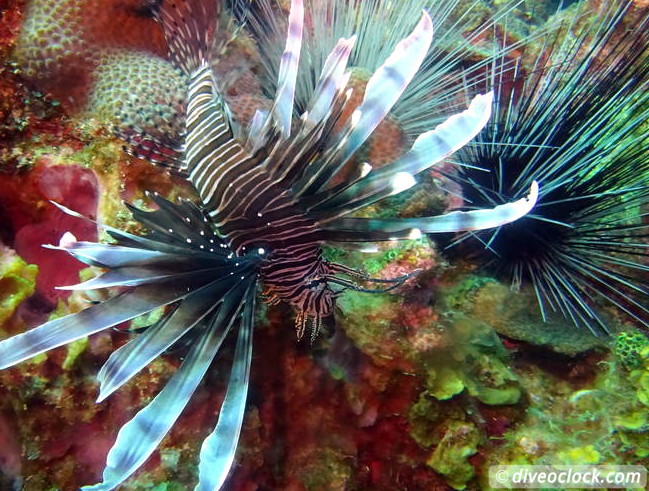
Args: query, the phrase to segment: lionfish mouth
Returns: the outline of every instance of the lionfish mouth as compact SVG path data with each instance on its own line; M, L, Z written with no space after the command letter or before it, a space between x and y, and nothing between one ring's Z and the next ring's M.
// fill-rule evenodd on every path
M216 490L224 483L233 461L244 414L250 367L255 300L260 276L270 297L290 303L298 312L298 336L311 321L316 333L322 317L330 313L336 294L328 284L360 289L356 283L374 280L343 266L325 262L320 255L320 245L327 241L369 242L412 238L415 234L481 229L503 225L528 213L537 201L538 185L534 182L528 197L487 210L457 211L440 216L405 219L367 219L346 217L352 212L412 186L416 176L469 142L485 125L491 114L492 94L478 95L465 110L417 138L411 149L396 160L376 170L364 162L357 164L351 178L334 185L340 172L350 162L402 94L426 56L432 39L432 21L425 11L411 34L401 41L368 82L362 102L339 130L342 108L349 99L347 63L356 38L340 39L326 60L306 113L293 122L295 88L304 19L302 0L292 0L286 46L280 66L276 97L271 111L257 111L244 138L236 139L209 65L212 47L208 34L214 15L207 15L203 2L167 1L159 16L165 30L172 60L189 78L185 142L182 148L169 148L155 154L159 163L183 173L196 188L202 200L201 208L185 200L174 204L158 196L151 197L159 209L149 212L131 207L134 217L150 231L143 237L105 226L115 244L80 242L67 235L58 247L83 262L106 269L102 275L69 289L120 288L111 299L80 312L44 324L0 343L0 368L9 367L38 354L160 308L166 309L161 319L111 355L99 373L100 402L175 343L191 335L190 347L182 365L157 396L122 427L108 456L102 483L83 488L94 491L115 489L143 464L171 428L209 367L227 334L238 326L236 349L228 387L215 430L204 442L200 454L198 489ZM142 132L131 149L137 156L152 157L152 144L165 147ZM383 292L403 282L404 277L388 280ZM133 127L121 134L132 138Z

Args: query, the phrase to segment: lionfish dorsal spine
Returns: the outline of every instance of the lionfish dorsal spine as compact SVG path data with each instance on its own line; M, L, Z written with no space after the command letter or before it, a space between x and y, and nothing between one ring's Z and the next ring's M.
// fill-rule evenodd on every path
M286 139L290 138L293 113L293 108L299 61L300 57L304 24L304 6L302 0L292 0L289 14L288 31L285 48L281 58L278 79L278 88L273 106L268 115L267 125L273 120L279 126L282 136Z
M399 42L392 53L370 78L366 86L362 102L354 111L346 125L337 136L337 140L334 151L329 152L319 172L306 192L308 194L324 189L331 180L359 149L390 111L414 76L423 62L433 39L433 30L432 21L427 13L423 12L422 18L410 35Z
M373 171L365 178L353 184L343 191L331 196L325 192L315 206L309 209L311 213L321 219L321 223L325 223L398 193L415 181L408 176L415 176L447 158L458 149L469 143L484 126L490 118L493 99L492 92L482 95L477 95L466 110L450 117L434 129L420 135L415 141L410 150L396 160Z

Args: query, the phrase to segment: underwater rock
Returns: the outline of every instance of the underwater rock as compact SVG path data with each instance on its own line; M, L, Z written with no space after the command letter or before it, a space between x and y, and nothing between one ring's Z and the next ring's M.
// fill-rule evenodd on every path
M602 339L574 328L567 322L552 318L549 322L543 322L534 305L534 296L530 291L524 291L513 294L510 288L491 278L470 275L466 277L456 284L443 290L444 303L447 307L460 312L473 322L477 324L485 323L501 335L516 340L547 348L558 353L572 356L592 350L605 348L606 344Z
M455 489L465 489L467 484L475 475L475 468L468 462L468 458L476 454L480 440L480 434L473 424L462 421L455 421L448 426L441 440L426 463L438 472L446 477L448 483Z

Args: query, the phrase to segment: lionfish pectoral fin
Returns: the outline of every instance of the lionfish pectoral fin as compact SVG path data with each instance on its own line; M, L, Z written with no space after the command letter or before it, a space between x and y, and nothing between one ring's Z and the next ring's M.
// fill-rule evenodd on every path
M113 244L104 244L92 242L77 241L73 242L69 241L62 245L56 246L42 246L52 249L65 251L77 259L87 264L104 268L118 268L130 264L143 264L152 260L158 260L168 255L159 251L137 248L120 246Z
M186 250L142 236L135 235L110 226L87 217L54 201L49 201L55 206L68 215L93 223L107 232L112 237L120 242L120 247L130 248L133 254L147 254L142 251L151 251L153 255L163 253L178 253L185 254ZM80 251L87 254L80 253L78 257L81 261L86 262L85 257L94 257L90 255L94 251L99 254L104 254L105 260L112 256L112 260L118 262L122 259L126 261L134 260L133 256L125 250L111 249L111 244L103 244L84 242L77 242L74 247L68 245L62 249L69 250L72 255L76 255L77 245L95 245L86 249L81 248ZM152 212L144 212L132 206L131 210L134 214L135 219L139 221L146 219L146 215ZM47 246L54 248L63 248L60 246ZM101 259L97 259L97 262L101 263Z
M143 333L112 353L97 375L97 379L100 385L100 393L96 402L103 400L129 380L153 360L164 352L220 305L220 300L232 286L232 281L226 276L221 279L208 284L196 290L186 297L175 310L161 319Z
M238 285L228 292L218 310L210 320L205 322L204 332L193 344L181 366L153 400L120 429L115 443L108 453L106 467L103 473L103 482L95 485L82 487L86 491L108 491L116 488L141 466L156 448L175 422L204 376L232 325L241 307L245 290L251 288L250 283Z
M539 188L537 181L533 181L529 195L514 202L499 205L494 208L468 211L455 211L440 216L416 218L388 219L343 218L334 220L322 226L324 234L327 240L340 241L374 241L397 240L412 238L419 236L423 233L444 233L477 230L498 227L519 219L529 213L535 205L538 198Z
M145 285L118 295L106 301L88 308L80 312L50 321L40 326L0 342L0 369L6 368L51 349L61 346L131 319L177 300L182 295L175 289L161 289L156 285Z
M220 489L226 478L233 463L244 417L248 389L251 359L252 355L255 299L255 289L253 284L246 294L246 301L240 326L228 386L215 429L203 442L200 453L199 480L196 490L209 491Z

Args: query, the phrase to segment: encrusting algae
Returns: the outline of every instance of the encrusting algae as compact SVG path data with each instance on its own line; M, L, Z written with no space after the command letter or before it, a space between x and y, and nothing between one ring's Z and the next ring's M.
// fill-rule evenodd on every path
M476 268L477 261L447 249L451 238L423 234L419 238L349 249L336 242L326 247L324 259L363 271L380 280L405 277L399 287L382 295L348 290L335 299L334 321L322 323L320 336L296 343L292 308L258 301L248 395L239 444L224 489L488 489L488 467L495 464L649 464L649 340L631 317L609 305L601 309L613 336L595 337L575 328L559 313L549 313L543 323L535 294L526 287L513 292L508 283ZM167 58L162 26L153 19L163 2L128 1L64 2L15 0L2 12L0 91L0 335L3 339L115 298L108 290L68 291L54 288L89 280L101 272L43 244L56 244L70 230L78 241L112 242L110 233L58 209L50 200L103 224L140 236L148 231L122 200L153 211L151 193L156 192L175 203L178 198L201 199L186 179L124 152L123 127L135 126L161 148L178 145L186 77ZM139 375L98 405L97 372L111 354L156 326L168 307L46 352L0 373L0 489L73 489L99 482L118 431L160 392L179 369L197 336L175 345L143 368ZM357 52L368 52L380 31L390 34L392 46L411 32L425 7L433 19L436 43L460 43L450 27L457 27L469 41L453 55L459 62L438 75L443 82L430 87L436 60L422 69L411 90L386 118L360 150L358 163L369 162L375 172L409 150L418 135L466 108L469 94L490 91L482 75L495 56L505 63L517 57L516 49L493 55L505 34L509 44L533 42L506 30L511 24L535 31L523 8L499 15L482 3L470 9L478 20L454 25L467 8L460 2L411 1L396 11L375 0L360 2L306 2L302 63L312 63L305 54L320 42L325 57L339 38L359 34L350 63L355 101L346 110L350 115L362 100L362 87L390 52L361 58ZM240 29L242 3L233 2L233 13L221 11L215 71L233 118L245 129L259 108L271 113L290 6L286 1L268 11L246 13L254 19L274 18L280 41L276 54L262 51L273 39L251 21ZM175 425L144 464L119 489L187 490L198 483L201 443L214 427L227 392L229 367L237 359L236 336L231 335ZM431 217L465 205L463 187L453 158L422 174L418 186L355 213L356 218ZM329 7L348 22L326 47L315 30L329 28L321 16ZM305 111L315 80L308 90L296 89L296 114ZM411 115L440 102L436 114L414 121ZM356 25L348 13L363 8L368 24ZM628 19L643 15L637 2L625 14ZM391 34L385 24L397 19L404 25ZM341 181L355 175L353 160ZM42 50L38 39L55 40ZM299 75L321 72L317 65ZM482 29L486 16L497 17ZM463 58L473 69L460 67Z

